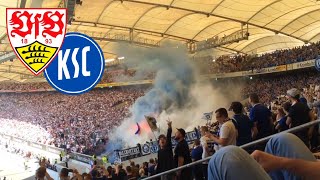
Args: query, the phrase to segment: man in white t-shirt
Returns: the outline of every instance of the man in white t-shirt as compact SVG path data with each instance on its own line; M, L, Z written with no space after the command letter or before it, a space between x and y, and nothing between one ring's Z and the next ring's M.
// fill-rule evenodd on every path
M219 123L221 127L220 126L219 136L214 135L208 132L207 134L206 132L206 137L207 137L219 145L216 150L222 149L220 148L230 145L236 145L236 141L238 132L237 131L233 121L230 119L229 119L227 111L225 108L219 108L219 109L215 111L216 119Z
M202 126L200 129L201 136L200 141L201 145L203 149L202 158L203 159L212 155L213 155L213 141L208 137L205 135L210 132L209 131L207 126ZM202 171L204 176L206 180L208 179L208 175L207 171L208 165L208 161L206 161L202 163Z

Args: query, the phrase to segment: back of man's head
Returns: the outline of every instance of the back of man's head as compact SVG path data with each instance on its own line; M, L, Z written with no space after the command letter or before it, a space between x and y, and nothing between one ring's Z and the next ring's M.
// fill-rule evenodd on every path
M69 170L66 168L62 168L60 172L60 177L66 178L67 176L68 178Z
M130 164L132 167L135 166L135 162L133 161L131 161Z
M241 114L243 111L243 106L241 102L232 102L230 107L229 110L231 110L236 114Z
M249 95L249 97L252 103L257 104L255 103L259 103L259 98L257 94L255 93L253 93Z
M216 110L215 113L219 113L220 116L227 118L228 117L228 113L226 109L224 108L220 108Z
M131 173L132 173L132 169L131 166L126 166L126 172Z
M149 163L154 164L155 162L155 161L152 157L149 161Z
M195 145L198 146L200 145L200 140L198 139L197 138L194 142Z
M36 171L36 178L39 179L43 179L45 176L46 172L46 168L44 167L39 167Z
M92 177L95 178L100 177L100 174L98 170L97 169L93 169L91 172Z

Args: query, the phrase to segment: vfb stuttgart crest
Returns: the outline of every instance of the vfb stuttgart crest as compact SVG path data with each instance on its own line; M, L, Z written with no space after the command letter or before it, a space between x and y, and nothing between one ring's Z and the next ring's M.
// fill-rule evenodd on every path
M33 74L38 75L45 69L58 53L64 39L66 31L66 26L67 14L66 9L36 9L6 8L6 15L7 33L12 47L17 56L20 60Z

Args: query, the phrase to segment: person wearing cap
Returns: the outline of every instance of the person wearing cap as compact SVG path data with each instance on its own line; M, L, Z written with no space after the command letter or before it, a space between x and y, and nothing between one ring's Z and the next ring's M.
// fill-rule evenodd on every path
M252 107L250 110L249 117L251 122L253 122L253 132L252 139L255 140L263 138L268 136L272 134L273 130L273 125L272 114L270 110L265 106L261 104L259 98L257 94L254 93L249 95L249 103L250 103ZM255 148L260 150L264 150L265 146L266 143L257 144Z
M237 145L238 146L248 143L252 141L252 134L253 122L251 122L248 116L244 114L242 102L232 102L230 107L229 110L234 112L233 120L237 130L238 130Z
M300 92L297 88L293 88L287 91L287 97L290 101L292 105L291 106L286 123L289 127L290 128L298 126L309 122L313 119L313 115L307 105L299 101L300 96ZM295 133L294 134L300 138L306 145L307 147L311 146L309 144L309 138L310 138L312 134L313 128L308 128L310 129L304 129Z
M186 133L184 129L180 128L181 129L177 129L177 131L175 134L175 139L178 143L176 146L174 150L174 157L175 167L178 167L191 163L191 157L190 155L188 143L186 142L185 137ZM178 171L177 172L177 180L191 180L192 178L192 172L190 168L185 168L185 169Z
M226 109L224 108L220 108L215 111L216 119L219 123L221 127L220 128L219 136L214 135L209 132L206 133L206 136L210 138L210 140L211 140L218 144L217 151L221 149L223 147L230 145L236 145L236 141L238 132L237 131L235 126L231 119L228 117L228 113Z
M156 172L157 174L168 170L173 169L174 165L173 159L172 144L171 138L172 130L172 120L171 122L168 118L167 122L168 126L167 133L167 135L161 134L158 138L159 143L158 158L158 162ZM168 176L162 178L166 179L170 180L172 175L166 175Z

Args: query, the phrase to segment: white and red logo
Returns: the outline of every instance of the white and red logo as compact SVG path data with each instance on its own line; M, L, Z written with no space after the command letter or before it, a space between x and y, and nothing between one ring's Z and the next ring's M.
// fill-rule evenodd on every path
M53 9L15 8L6 8L6 14L7 34L12 47L17 56L20 60L33 74L37 75L41 73L49 64L53 60L57 54L63 42L66 33L67 17L67 13L66 9Z

